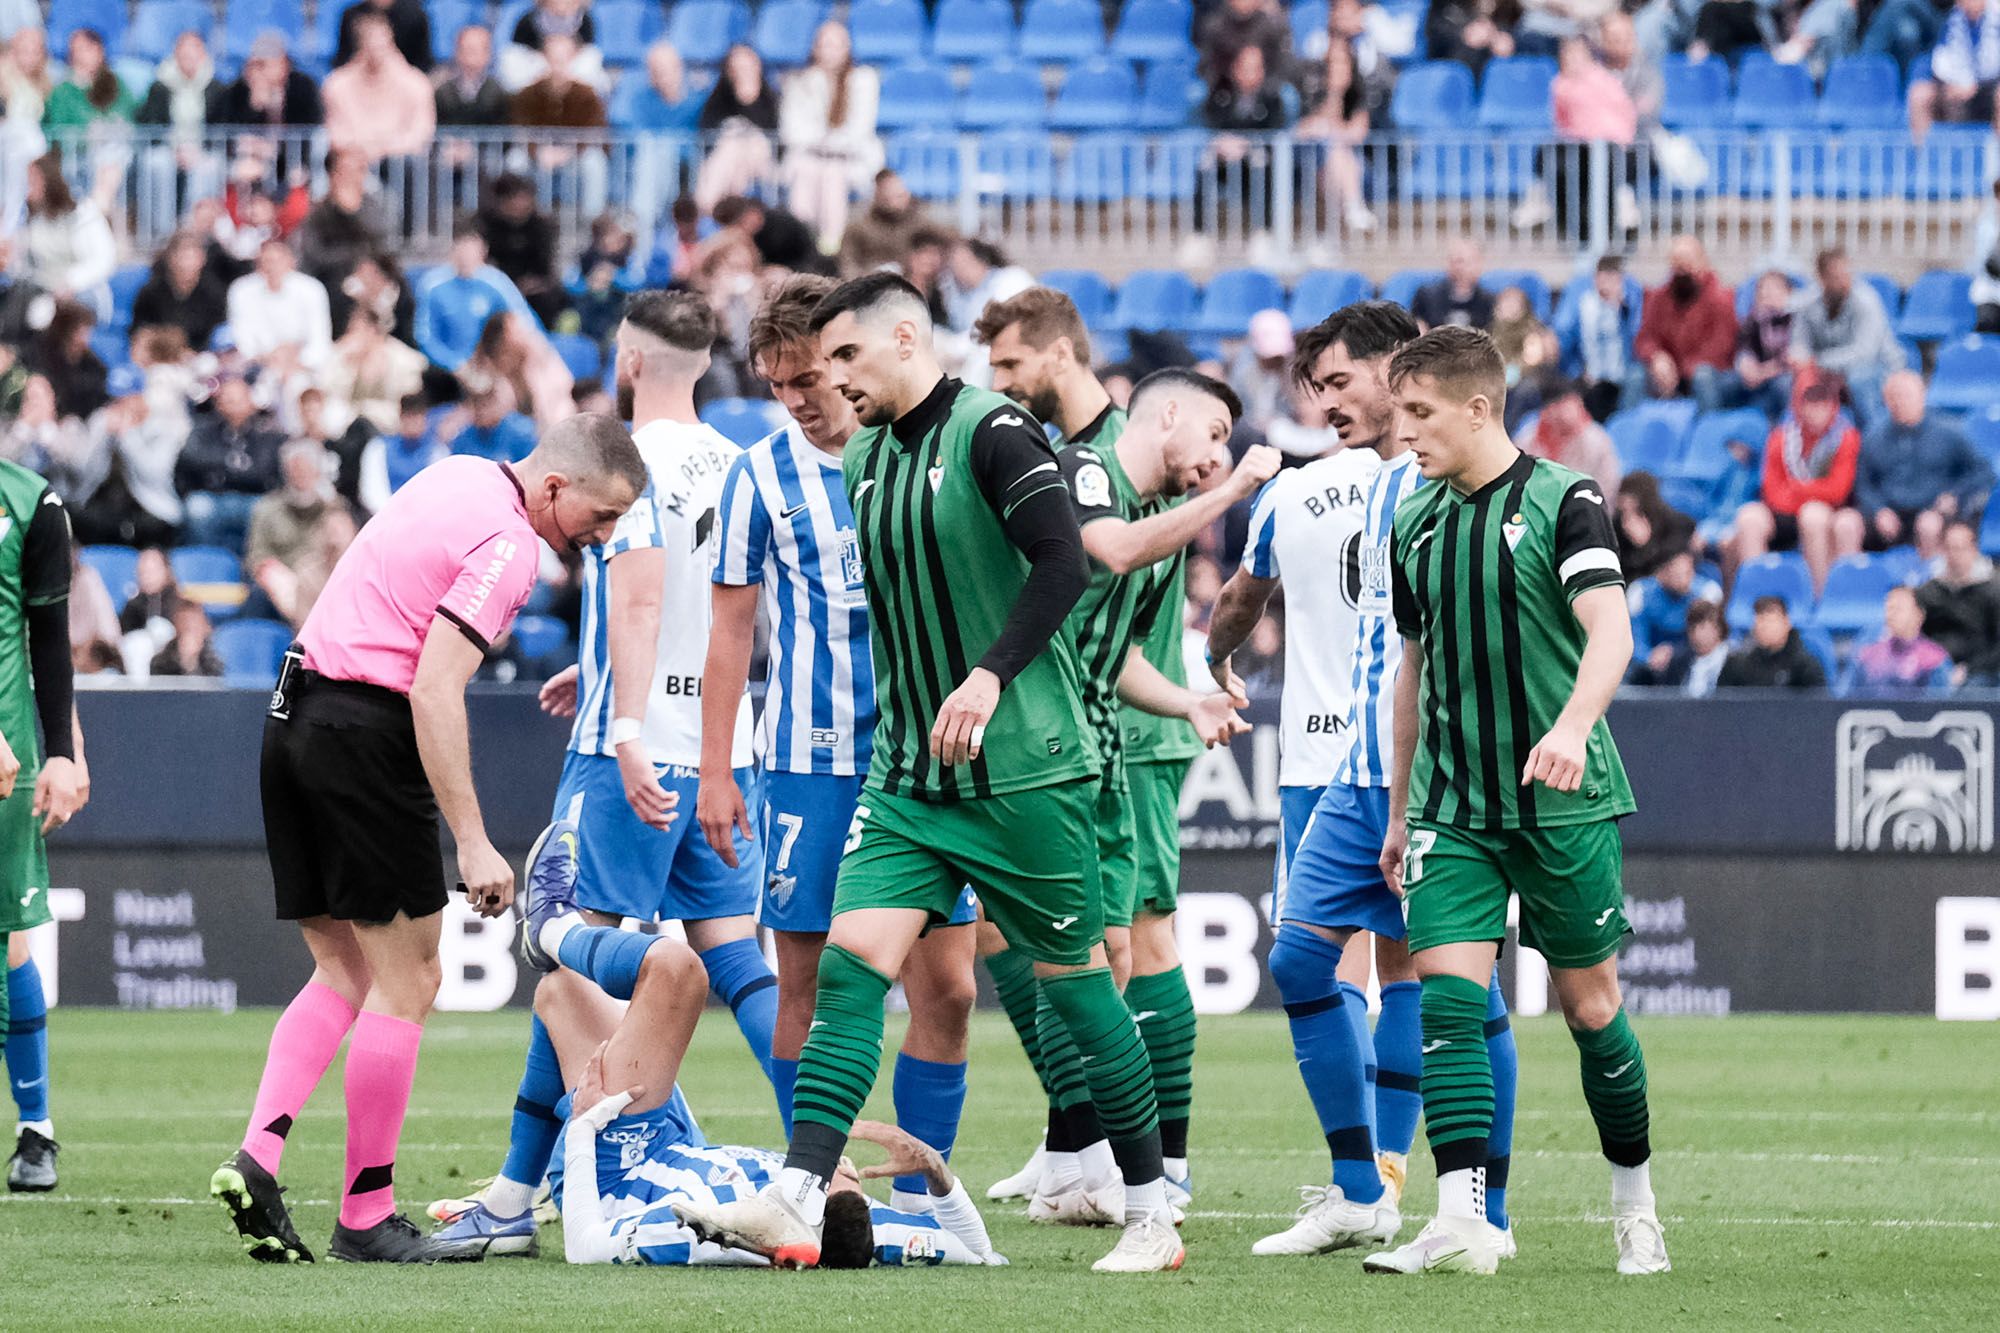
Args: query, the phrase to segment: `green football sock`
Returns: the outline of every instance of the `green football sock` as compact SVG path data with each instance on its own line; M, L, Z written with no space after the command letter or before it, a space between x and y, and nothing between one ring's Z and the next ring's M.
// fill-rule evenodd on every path
M1052 1032L1060 1032L1072 1042L1088 1091L1128 1186L1152 1183L1163 1176L1157 1108L1148 1057L1131 1016L1106 967L1042 978L1040 990L1048 1005L1041 1031L1045 1051L1049 1050Z
M1150 1060L1159 1114L1163 1153L1168 1158L1186 1158L1192 1095L1192 1073L1198 1020L1184 971L1177 966L1169 971L1131 978L1124 996L1133 1014Z
M1032 961L1019 951L1008 949L987 957L984 961L1003 1008L1044 1091L1050 1095L1052 1108L1055 1102L1051 1080L1046 1069L1038 1034L1038 996Z
M1604 1156L1616 1166L1636 1166L1647 1161L1650 1155L1646 1070L1642 1050L1622 1007L1608 1026L1598 1031L1570 1030L1580 1055L1583 1092L1598 1131Z
M1421 1086L1427 1135L1439 1174L1486 1166L1494 1109L1493 1075L1484 1030L1488 1000L1488 985L1450 975L1423 978L1420 1003L1423 1044Z
M793 1108L794 1132L786 1165L799 1167L825 1180L832 1176L848 1136L879 1074L884 1031L884 1003L892 981L853 953L837 945L828 945L821 954L812 1027L801 1055Z

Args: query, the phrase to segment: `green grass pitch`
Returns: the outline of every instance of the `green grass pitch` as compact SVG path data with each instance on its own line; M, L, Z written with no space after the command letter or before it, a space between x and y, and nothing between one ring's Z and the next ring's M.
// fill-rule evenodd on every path
M1325 1182L1327 1164L1277 1016L1204 1019L1199 1061L1188 1266L1177 1276L1110 1278L1087 1271L1112 1234L1032 1227L1011 1208L988 1207L989 1225L1012 1268L844 1274L566 1268L552 1232L541 1260L422 1270L258 1267L245 1258L205 1188L210 1170L236 1144L274 1014L145 1014L58 1009L51 1019L63 1190L51 1197L0 1196L0 1328L720 1328L725 1329L1331 1329L2000 1328L2000 1052L1992 1027L1915 1019L1749 1018L1642 1022L1655 1101L1656 1183L1676 1272L1660 1279L1620 1279L1614 1274L1604 1169L1581 1101L1571 1045L1553 1018L1519 1022L1523 1087L1511 1198L1522 1254L1496 1277L1363 1278L1356 1256L1252 1260L1248 1244L1288 1219L1300 1184ZM524 1015L441 1016L431 1025L397 1173L400 1198L413 1211L497 1167L526 1033ZM1043 1115L1024 1061L999 1015L979 1016L959 1166L977 1194L1024 1158ZM774 1145L776 1114L725 1013L710 1012L682 1080L712 1139ZM303 1235L323 1248L342 1154L338 1064L296 1127L284 1174ZM1435 1196L1420 1146L1406 1208L1425 1214ZM873 1110L888 1119L886 1075Z

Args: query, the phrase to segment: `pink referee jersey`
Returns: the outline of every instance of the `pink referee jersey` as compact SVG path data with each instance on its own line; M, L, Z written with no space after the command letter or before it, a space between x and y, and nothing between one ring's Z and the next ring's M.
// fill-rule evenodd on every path
M487 460L464 456L445 458L420 471L364 526L338 564L299 634L306 667L326 677L375 684L407 695L429 630L436 616L445 616L483 649L505 634L536 583L539 549L518 480L503 465Z

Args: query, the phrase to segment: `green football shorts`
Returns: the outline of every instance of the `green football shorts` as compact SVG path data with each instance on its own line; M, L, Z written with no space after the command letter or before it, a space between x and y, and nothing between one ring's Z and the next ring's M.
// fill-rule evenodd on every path
M1045 787L958 802L929 802L889 794L871 785L862 790L843 850L832 914L871 908L913 908L927 912L933 926L947 922L967 883L974 887L986 918L996 925L1011 945L1036 962L1082 966L1103 938L1104 908L1099 886L1093 807L1099 782L1093 776Z
M1510 890L1521 899L1520 943L1540 952L1552 968L1588 968L1614 955L1629 927L1623 909L1622 846L1615 820L1600 820L1555 828L1483 832L1411 820L1404 876L1404 906L1410 952L1458 942L1497 941L1504 937Z
M0 932L21 932L52 920L48 899L49 876L44 841L33 808L37 771L24 765L18 776L12 796L0 801Z
M1136 855L1137 834L1133 800L1121 770L1118 779L1106 778L1097 783L1094 806L1095 847L1105 926L1130 927L1133 917L1135 893L1139 882Z
M1181 793L1192 759L1172 759L1127 764L1127 773L1135 830L1136 908L1147 912L1168 916L1177 910L1181 857L1178 807Z

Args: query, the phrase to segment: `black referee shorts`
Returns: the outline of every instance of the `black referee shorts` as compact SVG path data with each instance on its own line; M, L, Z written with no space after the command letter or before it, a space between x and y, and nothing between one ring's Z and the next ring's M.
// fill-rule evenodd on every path
M267 716L261 763L261 792L268 853L274 877L277 919L299 920L317 916L374 924L388 923L399 914L418 919L441 910L447 899L437 806L418 752L408 699L385 688L300 672L287 719Z

